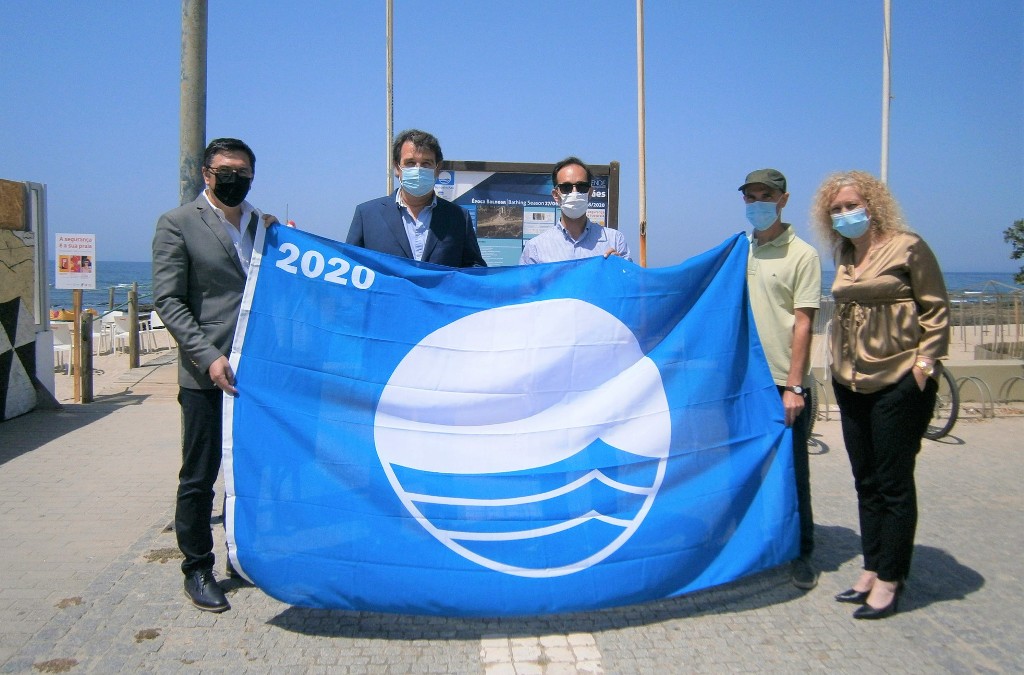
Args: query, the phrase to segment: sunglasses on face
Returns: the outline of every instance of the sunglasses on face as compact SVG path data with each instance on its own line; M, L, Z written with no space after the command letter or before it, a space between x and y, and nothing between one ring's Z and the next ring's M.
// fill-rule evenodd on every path
M216 176L219 183L225 184L231 184L239 177L251 180L253 176L252 172L245 169L241 170L222 167L215 168L211 167L207 167L208 171Z
M591 187L591 183L587 181L580 181L573 183L566 182L562 183L558 183L556 186L560 193L565 194L570 194L575 186L576 192L583 193L589 192Z

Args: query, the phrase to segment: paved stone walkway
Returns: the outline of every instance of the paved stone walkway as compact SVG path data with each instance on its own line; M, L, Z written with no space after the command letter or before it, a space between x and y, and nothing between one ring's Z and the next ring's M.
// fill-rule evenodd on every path
M924 444L918 470L921 515L912 576L897 616L877 623L851 620L852 607L831 600L856 578L860 565L854 493L837 421L817 423L812 471L821 582L806 594L789 585L785 567L682 598L597 612L515 619L451 619L300 609L277 602L253 587L224 581L233 610L217 616L195 610L184 598L171 522L178 461L179 410L175 401L173 352L127 374L93 404L28 415L0 424L0 672L118 672L542 673L767 672L1018 672L1024 670L1024 535L1024 446L1024 417L959 422L952 438ZM218 552L223 550L223 530L218 531Z

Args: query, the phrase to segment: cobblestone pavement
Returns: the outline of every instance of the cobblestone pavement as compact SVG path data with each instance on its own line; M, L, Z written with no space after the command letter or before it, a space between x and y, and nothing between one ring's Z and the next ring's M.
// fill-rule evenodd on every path
M920 520L912 576L896 617L875 623L851 620L852 607L831 600L856 579L860 564L854 493L837 421L817 423L812 469L820 584L806 593L789 584L786 566L678 599L594 612L515 619L450 619L304 609L288 606L236 581L223 581L233 610L217 615L197 611L185 600L171 523L178 456L179 417L169 356L160 362L125 375L121 394L100 396L95 404L34 413L0 424L0 531L4 532L0 567L0 672L117 672L543 673L764 672L1018 672L1024 670L1024 587L1021 582L1024 522L1021 480L1024 467L1024 417L961 421L945 442L926 441L918 465ZM223 529L219 529L217 551L223 551Z

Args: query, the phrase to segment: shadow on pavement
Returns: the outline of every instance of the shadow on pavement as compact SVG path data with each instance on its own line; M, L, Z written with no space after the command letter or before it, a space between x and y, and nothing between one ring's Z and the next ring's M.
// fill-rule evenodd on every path
M676 598L595 611L522 617L446 617L385 614L381 613L289 607L271 619L268 624L291 632L322 637L351 637L410 640L453 639L473 640L495 635L514 637L553 633L560 634L602 631L649 625L675 619L735 613L791 601L805 594L789 583L788 563L725 585L692 593Z
M98 396L93 403L63 405L54 409L36 409L26 414L0 423L0 466L11 460L41 447L66 435L79 430L127 406L141 405L148 395L119 394L111 396Z
M907 589L900 606L901 611L926 607L935 602L959 600L983 587L985 583L984 577L974 570L961 564L952 555L941 549L919 544L915 546L910 578L907 583ZM847 562L861 555L860 535L849 528L838 526L818 526L815 530L815 562L823 572L834 572ZM854 574L848 581L848 585L857 580Z
M840 569L842 565L861 554L861 543L859 534L850 528L838 526L815 525L814 563L823 572L834 572Z
M936 602L960 600L983 587L986 580L980 573L960 563L951 555L944 550L930 546L916 545L911 569L911 576L907 583L906 592L900 607L901 611L923 608Z
M942 445L957 446L961 446L966 444L964 440L960 437L950 434L938 439L931 441Z
M820 435L814 436L808 439L808 453L811 455L823 455L828 454L831 450L830 446L824 442Z

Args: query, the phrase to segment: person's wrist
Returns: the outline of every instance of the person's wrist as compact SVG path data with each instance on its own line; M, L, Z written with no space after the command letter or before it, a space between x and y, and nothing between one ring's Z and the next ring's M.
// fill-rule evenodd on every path
M933 376L935 372L935 368L934 361L924 358L920 358L915 362L914 367L918 368L922 373L929 377Z

